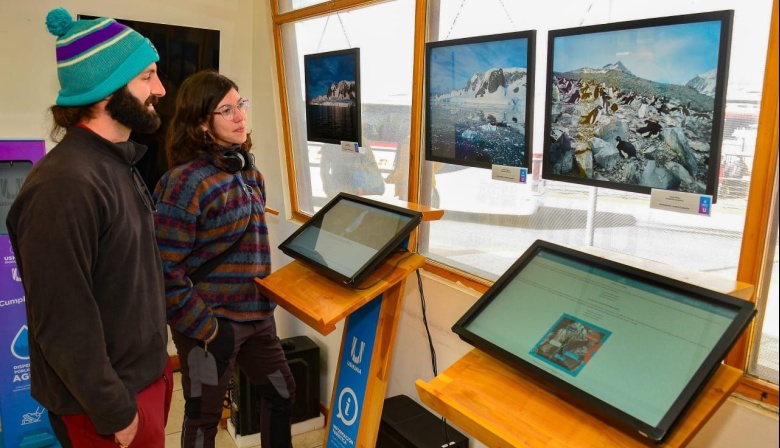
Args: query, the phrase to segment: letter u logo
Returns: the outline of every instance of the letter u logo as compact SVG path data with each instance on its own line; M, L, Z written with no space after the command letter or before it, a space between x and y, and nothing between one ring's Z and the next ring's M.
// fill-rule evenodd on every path
M362 360L364 350L365 346L365 342L360 341L360 348L358 353L356 353L358 341L357 337L353 337L351 351L351 356L352 360L355 364L359 364Z

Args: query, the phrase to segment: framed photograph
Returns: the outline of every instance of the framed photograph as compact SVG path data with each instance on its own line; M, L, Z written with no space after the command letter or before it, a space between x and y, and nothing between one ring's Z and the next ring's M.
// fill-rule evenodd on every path
M730 50L733 11L729 10L550 31L548 43L547 90L543 175L547 179L649 194L652 188L716 196Z
M458 165L486 168L496 165L531 168L532 109L534 89L535 31L519 32L436 42L426 44L426 159Z
M361 143L361 138L359 60L359 48L315 54L304 55L304 64L306 103L307 137L308 141L338 144L344 141Z

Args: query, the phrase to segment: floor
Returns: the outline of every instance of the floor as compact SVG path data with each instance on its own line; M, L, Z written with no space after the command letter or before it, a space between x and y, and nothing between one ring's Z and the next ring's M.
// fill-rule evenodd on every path
M166 428L166 448L181 448L180 441L181 427L181 423L183 419L184 401L181 388L180 373L176 372L174 375L175 384L171 408L168 421ZM294 436L292 440L294 448L321 448L323 444L325 433L325 429L320 429ZM216 448L236 448L236 444L226 429L220 428L216 440Z

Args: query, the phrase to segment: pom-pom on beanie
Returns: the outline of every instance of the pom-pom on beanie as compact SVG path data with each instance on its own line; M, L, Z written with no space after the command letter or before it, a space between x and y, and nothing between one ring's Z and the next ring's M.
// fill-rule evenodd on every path
M46 24L50 33L56 36L56 56L59 82L61 87L55 104L61 106L78 106L89 105L102 100L123 87L151 64L159 60L159 55L150 41L132 29L109 18L103 18L92 20L74 20L68 11L63 8L56 8L49 12L46 18Z

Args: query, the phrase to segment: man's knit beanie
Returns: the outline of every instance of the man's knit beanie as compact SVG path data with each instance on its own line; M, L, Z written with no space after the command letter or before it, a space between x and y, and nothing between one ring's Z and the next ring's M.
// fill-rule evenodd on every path
M150 41L132 29L109 18L103 18L92 20L74 20L68 11L63 8L56 8L49 12L46 19L46 24L50 33L58 37L56 43L56 53L59 83L61 88L55 103L60 106L80 106L93 104L104 99L124 86L151 64L159 60L159 55Z

